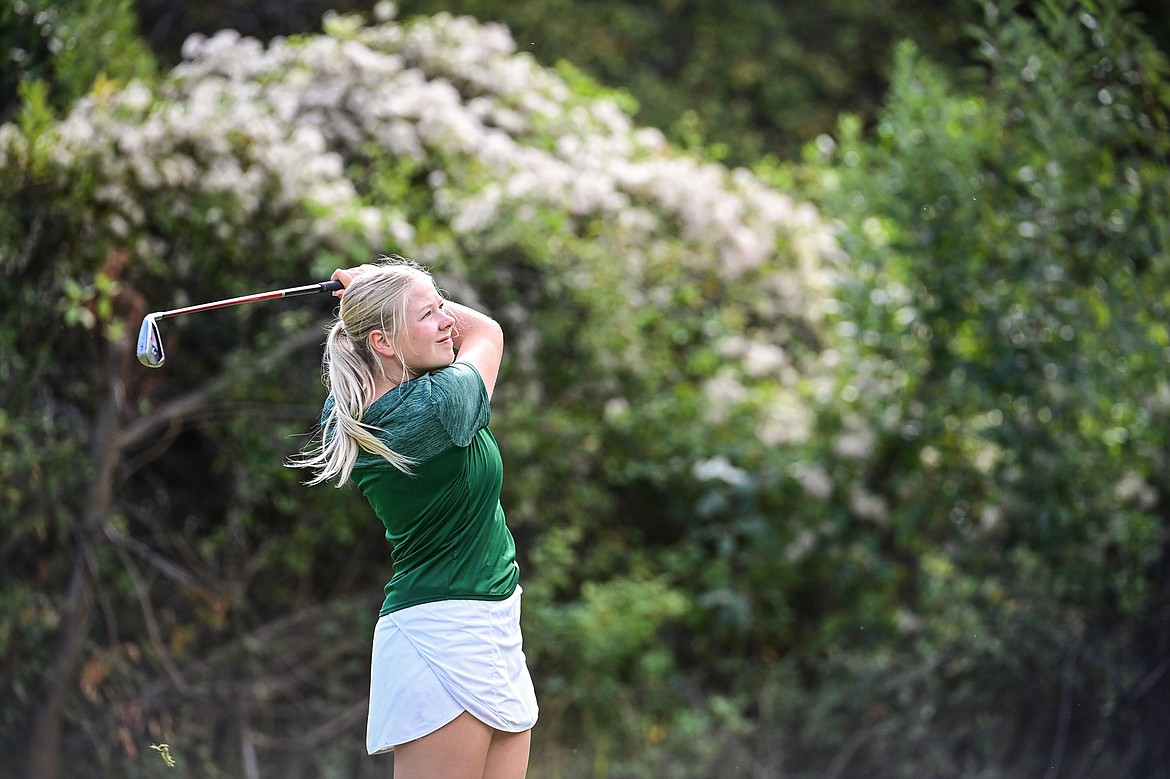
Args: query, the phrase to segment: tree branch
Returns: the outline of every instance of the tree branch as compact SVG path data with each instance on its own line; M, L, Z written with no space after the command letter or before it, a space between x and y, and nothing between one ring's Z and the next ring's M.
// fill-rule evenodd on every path
M297 733L295 737L291 738L270 736L256 731L250 731L251 743L266 749L273 749L283 751L307 751L335 738L364 720L368 713L368 698L354 703L323 723L306 732Z
M239 382L273 369L293 353L316 343L321 343L323 336L319 330L309 328L291 338L281 339L277 347L264 353L259 359L249 362L237 371L222 373L213 381L176 398L126 425L118 442L123 457L127 451L140 448L155 437L162 430L180 425L206 412L209 406Z

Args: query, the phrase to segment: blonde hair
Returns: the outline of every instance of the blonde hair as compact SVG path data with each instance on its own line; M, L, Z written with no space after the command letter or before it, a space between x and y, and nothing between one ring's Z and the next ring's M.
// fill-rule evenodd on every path
M363 414L376 398L375 370L385 379L385 367L371 346L369 336L374 329L384 330L393 343L404 328L408 295L417 283L435 284L428 270L412 261L392 255L375 264L364 265L345 290L336 319L329 329L322 362L325 383L334 401L323 421L313 448L286 463L291 467L311 468L315 474L306 484L314 485L337 478L338 488L347 482L362 451L378 455L403 472L409 473L414 460L390 449L376 435L378 428L362 423ZM407 376L407 366L401 356L403 376Z

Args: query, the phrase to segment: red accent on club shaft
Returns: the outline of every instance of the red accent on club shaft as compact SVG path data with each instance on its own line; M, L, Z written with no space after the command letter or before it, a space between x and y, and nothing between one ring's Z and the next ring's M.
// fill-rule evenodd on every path
M160 312L153 315L158 319L222 308L243 304L334 290L340 288L340 284L336 282L322 282L309 285L248 295Z

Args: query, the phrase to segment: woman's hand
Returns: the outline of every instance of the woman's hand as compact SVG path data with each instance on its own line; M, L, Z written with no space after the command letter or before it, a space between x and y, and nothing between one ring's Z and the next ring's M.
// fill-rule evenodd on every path
M355 278L362 274L369 266L363 265L345 269L338 268L332 273L331 280L340 281L343 285L344 289L333 292L333 296L340 298L344 296L345 291Z

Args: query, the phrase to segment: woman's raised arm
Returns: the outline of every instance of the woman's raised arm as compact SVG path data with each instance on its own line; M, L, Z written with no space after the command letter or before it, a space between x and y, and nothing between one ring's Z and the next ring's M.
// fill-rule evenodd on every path
M484 383L490 400L498 375L503 352L503 333L499 324L492 318L467 306L447 300L443 309L456 320L452 339L457 352L457 360L470 363L479 371Z

